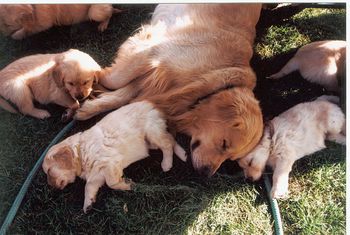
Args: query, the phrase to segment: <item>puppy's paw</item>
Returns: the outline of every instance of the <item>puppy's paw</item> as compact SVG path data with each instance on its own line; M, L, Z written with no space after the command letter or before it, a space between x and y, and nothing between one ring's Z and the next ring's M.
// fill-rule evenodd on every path
M187 156L186 152L181 146L176 143L174 147L174 151L177 156L183 161L186 162L187 158Z
M26 33L24 29L23 28L19 30L12 34L11 37L16 40L21 40L26 37Z
M289 194L288 188L282 187L276 188L278 187L272 187L271 192L271 197L274 199L284 199L288 198L288 192Z
M89 199L85 199L84 203L83 210L85 214L92 209L92 205L95 201L95 199L91 198L87 198Z
M166 161L163 160L161 164L161 165L163 172L168 172L172 167L172 162Z
M36 110L33 114L34 117L41 119L45 119L50 117L51 115L48 111L44 110Z

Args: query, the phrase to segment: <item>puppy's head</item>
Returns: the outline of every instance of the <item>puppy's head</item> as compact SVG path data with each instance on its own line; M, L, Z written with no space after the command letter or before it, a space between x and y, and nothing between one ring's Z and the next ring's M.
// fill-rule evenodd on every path
M255 147L259 140L262 134L263 124L261 111L258 103L250 89L244 88L235 88L226 90L214 95L209 98L204 100L193 109L176 117L174 121L178 131L186 133L192 137L191 142L192 163L195 169L201 174L207 176L213 175L223 162L228 159L235 160L245 155Z
M253 181L260 179L263 172L265 168L266 163L269 157L270 151L270 147L271 143L269 129L268 127L265 127L263 136L262 137L258 145L250 152L244 157L240 158L238 161L239 166L243 169L245 177L250 180Z
M81 166L78 162L74 156L74 152L71 147L66 144L61 143L52 147L48 152L44 159L42 166L44 171L47 175L48 184L56 188L62 189L68 184L74 182L77 175L81 170Z
M32 5L28 4L0 4L0 29L3 34L7 36L12 34L16 31L24 27L29 29L34 22L34 15L33 10L34 12Z
M70 95L73 99L78 100L82 100L88 97L91 93L94 82L98 82L98 78L101 72L101 68L92 57L87 54L75 49L71 49L68 51L58 55L56 59L56 64L53 69L52 74L55 81L58 86L64 88Z

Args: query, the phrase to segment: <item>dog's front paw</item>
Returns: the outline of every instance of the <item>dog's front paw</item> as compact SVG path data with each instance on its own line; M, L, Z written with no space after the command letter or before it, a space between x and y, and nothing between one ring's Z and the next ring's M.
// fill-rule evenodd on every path
M76 112L74 116L74 119L79 120L86 120L96 115L98 112L96 113L94 109L95 106L91 104L92 102L88 100L86 101L85 101L81 108L79 108Z
M168 161L164 161L164 159L161 164L161 165L163 172L165 172L169 171L172 167L172 162Z
M45 119L50 117L51 115L48 111L44 110L36 110L31 114L35 117L41 119Z
M177 156L183 161L186 162L187 158L187 156L186 152L180 145L176 144L174 148L174 151Z

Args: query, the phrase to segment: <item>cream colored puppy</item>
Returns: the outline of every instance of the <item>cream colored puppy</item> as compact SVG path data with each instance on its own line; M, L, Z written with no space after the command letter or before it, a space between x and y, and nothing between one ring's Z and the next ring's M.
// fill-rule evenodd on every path
M104 31L107 27L110 19L113 13L121 12L121 10L113 8L111 4L2 4L0 7L0 30L6 35L10 35L14 39L22 39L28 36L48 29L55 25L70 25L90 20L101 22L98 28L100 31Z
M54 103L68 108L65 119L70 117L79 106L78 100L83 100L91 93L93 83L98 80L99 73L101 69L92 57L85 53L75 49L72 49L65 52L56 54L40 54L24 57L13 62L0 71L0 106L8 111L15 113L18 112L8 103L13 103L19 111L25 115L29 115L41 119L50 117L49 112L45 110L36 108L33 103L34 100L42 104Z
M346 55L346 41L329 40L331 41L319 41L308 44L300 48L292 59L278 72L268 77L272 79L277 79L287 75L292 72L298 70L302 76L304 78L310 82L319 84L323 86L328 90L333 91L339 91L338 76L344 76Z
M158 148L162 150L163 154L163 159L161 165L163 171L167 171L171 169L173 162L173 149L180 159L186 161L186 153L176 142L170 133L167 132L167 126L162 114L150 102L144 101L130 104L122 107L106 116L94 126L86 131L78 133L68 138L50 149L45 157L43 164L43 170L47 175L48 183L52 186L62 189L69 183L74 182L76 176L86 180L85 193L85 199L83 209L85 213L95 201L98 190L105 182L111 189L131 190L131 183L122 178L123 174L123 169L131 164L148 156L148 149L153 148Z
M322 96L312 102L300 103L271 120L265 127L263 136L259 144L246 156L238 161L239 165L244 169L245 176L253 181L258 180L261 176L266 164L273 169L273 186L271 192L272 198L282 198L288 196L288 178L294 162L303 157L325 148L325 140L333 141L345 145L346 141L345 132L345 117L340 108L335 104L330 102L338 102L340 98L333 96Z

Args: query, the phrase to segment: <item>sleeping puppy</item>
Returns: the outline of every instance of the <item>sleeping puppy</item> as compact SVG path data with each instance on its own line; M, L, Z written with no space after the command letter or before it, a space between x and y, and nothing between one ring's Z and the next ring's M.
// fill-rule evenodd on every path
M34 107L33 101L35 100L42 104L54 103L69 108L62 119L68 119L79 106L79 100L82 100L89 96L93 83L97 81L99 72L102 68L87 54L75 49L71 49L65 52L56 54L40 54L24 57L13 62L0 71L0 106L6 110L15 113L18 111L25 115L29 115L41 119L50 117L50 114L45 110ZM17 110L12 107L11 102L16 106Z
M268 77L272 79L278 79L294 71L298 70L303 77L310 82L319 84L323 86L328 90L338 92L340 86L338 82L338 78L345 78L346 41L333 41L323 41L313 42L300 48L292 59L278 72Z
M303 157L325 148L325 140L333 141L345 145L346 141L345 132L345 117L340 108L335 104L330 102L338 102L340 98L333 96L322 96L312 102L301 103L295 106L271 120L265 127L263 136L258 145L246 156L238 160L239 165L243 168L246 177L254 181L258 180L261 176L266 164L273 169L273 186L271 190L271 194L272 198L282 198L288 196L288 178L294 162Z
M164 172L171 170L173 162L173 149L180 159L186 161L186 152L177 144L172 135L167 132L167 126L162 114L150 102L144 101L127 105L107 115L93 127L83 132L78 133L68 138L50 149L45 157L43 164L43 170L47 174L48 184L54 187L62 189L69 183L74 182L76 176L86 180L85 193L85 199L83 209L85 213L95 201L98 190L105 182L111 189L131 190L131 183L122 178L123 174L123 169L135 162L147 157L149 148L161 149L163 153L163 159L161 165Z
M22 39L28 36L48 29L55 25L70 25L89 20L93 20L101 23L98 27L99 31L104 31L107 27L110 19L113 13L121 12L121 10L113 8L111 4L97 4L93 5L89 4L2 4L0 7L0 30L6 35L11 35L12 38L17 40Z

